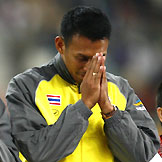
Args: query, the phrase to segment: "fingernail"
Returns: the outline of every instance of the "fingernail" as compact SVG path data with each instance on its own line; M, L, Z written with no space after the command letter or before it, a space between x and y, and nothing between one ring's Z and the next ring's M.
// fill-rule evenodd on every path
M106 66L100 66L101 71L102 70L106 70Z
M98 59L98 61L101 60L101 56L99 56Z
M100 52L100 55L103 56L103 54L104 53Z
M99 53L96 53L96 56L99 56Z

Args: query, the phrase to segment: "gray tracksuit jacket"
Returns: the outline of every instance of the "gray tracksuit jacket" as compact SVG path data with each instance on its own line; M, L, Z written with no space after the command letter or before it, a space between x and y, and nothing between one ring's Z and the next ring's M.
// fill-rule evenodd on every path
M0 162L20 162L20 159L18 157L18 151L16 147L13 142L13 140L11 134L11 128L10 121L7 110L4 104L0 98Z
M116 105L119 110L109 119L103 120L101 115L99 106L97 105L91 110L88 109L81 99L81 95L79 91L79 87L75 82L69 73L59 53L49 62L49 63L40 67L35 67L24 72L16 76L10 81L6 95L8 106L11 116L12 130L17 146L25 157L30 162L57 162L55 161L68 162L97 162L101 161L108 162L148 162L156 153L159 147L159 136L155 124L144 106L126 80L119 76L107 73L108 87L108 94L112 104Z

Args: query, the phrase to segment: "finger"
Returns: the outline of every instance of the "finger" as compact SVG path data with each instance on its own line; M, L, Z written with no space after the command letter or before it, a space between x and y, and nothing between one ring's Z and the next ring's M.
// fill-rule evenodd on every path
M95 82L96 84L100 84L101 82L102 77L103 73L103 71L104 67L102 66L100 66L99 70L95 78Z
M105 66L105 62L106 58L105 54L101 53L102 57L101 64L103 66Z
M87 63L87 66L88 68L84 77L84 79L88 79L87 78L89 74L89 68L91 64L91 60L89 59Z
M105 56L104 58L102 53L99 53L99 54L98 58L97 63L94 70L97 75L95 75L96 84L101 84L102 77L103 73L102 75L104 68L104 64ZM103 63L103 67L102 65Z
M94 72L97 73L99 72L100 66L104 66L105 58L105 56L103 56L103 53L99 53L98 60L97 59L97 64L95 65Z
M97 73L99 71L94 70L97 68L95 67L100 65L98 65L99 61L99 57L100 59L99 53L95 53L97 54L95 55L93 60L92 61L91 67L90 70L91 75L93 72Z
M106 66L104 66L103 75L104 82L106 83L107 86L107 82L106 71Z
M93 74L97 73L97 71L95 71L95 67L98 63L97 64L98 60L98 55L100 54L96 53L95 57L94 55L91 61L90 65L87 72L87 75L91 80L93 75L94 76Z
M94 71L92 72L98 73L102 62L102 56L103 55L99 54L96 64L94 66Z
M103 87L105 85L106 87L107 83L106 72L106 66L101 66L102 68L102 76L101 83Z

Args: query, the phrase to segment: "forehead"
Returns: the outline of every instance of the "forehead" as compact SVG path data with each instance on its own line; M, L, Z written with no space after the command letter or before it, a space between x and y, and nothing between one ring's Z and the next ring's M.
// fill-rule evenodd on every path
M108 46L109 42L109 40L105 38L106 39L102 39L94 41L93 41L84 36L82 36L78 34L74 35L68 45L68 49L76 53L86 54L87 55L95 55L95 54L100 52L107 53Z

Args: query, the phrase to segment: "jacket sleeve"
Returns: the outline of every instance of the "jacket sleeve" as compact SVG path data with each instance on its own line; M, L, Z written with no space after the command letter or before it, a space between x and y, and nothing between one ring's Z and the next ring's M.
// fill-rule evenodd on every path
M140 101L136 94L135 94L133 90L129 85L127 81L125 81L124 86L125 95L127 99L127 105L125 111L123 111L117 110L117 111L114 115L114 116L109 119L105 120L104 130L108 138L108 143L115 157L116 158L121 162L147 162L156 154L159 147L159 136L154 122L147 111L142 103L140 104L142 105L135 106L136 101Z
M13 157L13 156L6 145L4 143L1 139L0 142L0 162L16 162L14 158Z
M9 116L7 109L1 99L0 100L0 151L1 157L0 157L2 162L20 162L20 160L18 156L18 151L13 141L13 139L11 135L11 128Z
M48 125L36 107L31 101L29 92L24 85L20 85L14 80L12 80L9 85L7 94L6 96L9 110L11 115L12 131L13 135L15 139L15 142L20 151L25 157L28 161L33 162L55 162L67 156L73 152L77 146L81 138L85 132L88 126L88 119L92 113L84 104L80 99L76 104L67 106L60 116L58 120L52 125Z

